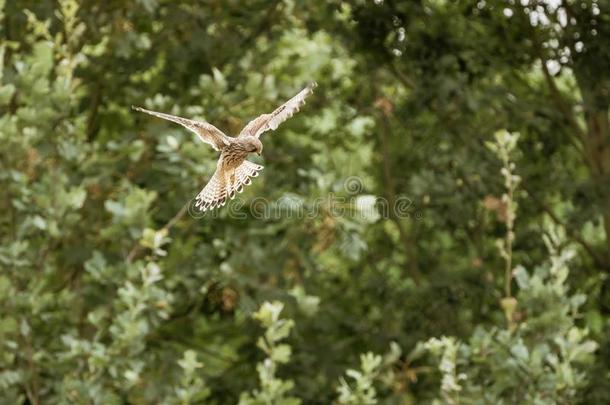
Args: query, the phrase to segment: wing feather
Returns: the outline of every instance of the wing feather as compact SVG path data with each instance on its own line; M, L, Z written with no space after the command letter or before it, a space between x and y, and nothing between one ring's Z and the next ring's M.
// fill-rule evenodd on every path
M216 151L220 150L225 146L229 144L230 140L224 133L214 126L206 122L195 121L172 115L148 110L140 107L132 106L134 110L142 112L170 121L177 123L197 134L201 140L211 145Z
M317 86L317 82L312 82L295 96L271 113L262 115L249 122L242 130L238 137L251 136L259 138L261 134L269 130L275 130L282 123L294 115L305 103L305 98L313 93L313 89Z

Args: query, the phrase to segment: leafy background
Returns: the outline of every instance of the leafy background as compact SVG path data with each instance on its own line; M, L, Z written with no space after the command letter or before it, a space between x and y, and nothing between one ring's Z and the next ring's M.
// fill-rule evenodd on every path
M79 403L206 403L217 404L606 403L610 401L610 355L608 348L610 298L610 3L606 0L236 1L0 0L0 239L0 400L4 404ZM187 204L214 171L215 153L182 128L130 111L131 104L208 121L233 135L253 117L273 109L312 79L320 84L301 112L265 138L264 173L230 206L211 216L188 215ZM376 199L401 208L399 212L370 204Z

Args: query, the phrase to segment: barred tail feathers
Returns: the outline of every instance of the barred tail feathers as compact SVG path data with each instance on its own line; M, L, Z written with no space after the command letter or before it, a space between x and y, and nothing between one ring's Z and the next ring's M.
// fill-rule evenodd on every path
M219 170L216 171L210 180L202 190L196 197L196 207L202 211L210 210L225 205L227 197L227 189L225 180Z
M211 210L225 205L227 200L235 198L236 194L242 192L244 187L251 184L251 178L258 176L258 172L262 170L263 166L258 165L249 161L245 160L242 164L235 169L234 172L225 176L218 169L215 173L212 178L196 198L196 206L202 211Z

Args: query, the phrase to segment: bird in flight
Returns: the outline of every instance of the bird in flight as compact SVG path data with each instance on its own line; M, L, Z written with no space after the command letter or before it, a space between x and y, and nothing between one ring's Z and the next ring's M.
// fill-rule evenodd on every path
M264 132L277 129L280 124L298 112L300 107L305 104L305 98L312 93L317 84L312 82L292 98L269 114L263 114L249 122L236 137L228 136L211 124L206 122L187 119L163 113L148 110L140 107L132 106L133 109L167 120L177 123L197 134L201 140L211 145L215 150L220 152L215 173L207 184L197 196L195 206L202 211L211 210L225 205L228 199L233 199L237 193L241 193L245 185L251 184L251 178L258 176L258 172L262 170L262 166L246 160L248 154L253 153L262 154L263 145L259 138Z

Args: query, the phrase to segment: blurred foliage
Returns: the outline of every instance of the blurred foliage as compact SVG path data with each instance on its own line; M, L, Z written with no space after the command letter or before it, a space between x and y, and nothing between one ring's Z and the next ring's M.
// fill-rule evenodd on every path
M212 403L328 404L461 402L466 403L610 403L610 277L610 2L606 0L236 1L0 0L0 227L0 398L2 403ZM213 173L216 153L183 128L130 111L131 104L211 122L233 135L254 116L270 111L313 79L320 85L299 114L265 137L264 172L231 206L206 216L188 215L188 204ZM492 134L504 134L504 147Z
M294 324L293 320L279 319L280 314L283 309L283 304L277 300L272 303L265 302L253 316L266 328L264 335L258 339L257 345L268 356L261 362L257 366L261 389L255 390L252 394L246 393L241 394L239 405L255 405L274 404L297 405L301 403L298 398L285 395L294 387L293 381L283 381L276 377L277 365L290 362L291 350L290 345L278 343L287 337Z

